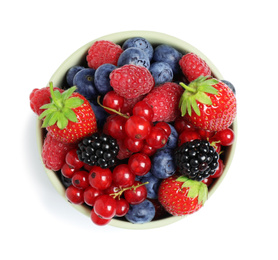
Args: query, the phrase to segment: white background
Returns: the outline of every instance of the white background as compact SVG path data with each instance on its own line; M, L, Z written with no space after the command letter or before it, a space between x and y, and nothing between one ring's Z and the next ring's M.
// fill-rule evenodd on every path
M277 202L278 195L277 142L277 103L278 91L277 68L278 52L277 27L278 23L276 1L228 1L144 1L32 1L1 1L0 9L1 39L0 43L1 85L1 175L0 202L1 207L0 236L1 240L0 259L96 259L97 255L103 259L204 259L278 259L277 244L278 223ZM234 160L226 177L217 191L199 212L174 224L161 228L149 230L127 230L109 226L97 227L85 216L66 203L53 187L45 173L39 157L36 141L36 116L29 107L29 95L33 89L44 87L53 73L63 61L77 49L93 39L112 33L126 30L148 30L162 32L179 38L193 45L206 55L218 68L225 78L233 83L237 89L238 111L238 141Z

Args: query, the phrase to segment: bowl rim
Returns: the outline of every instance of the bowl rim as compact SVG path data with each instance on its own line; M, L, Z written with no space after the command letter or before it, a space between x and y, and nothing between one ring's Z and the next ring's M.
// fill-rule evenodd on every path
M49 81L50 83L52 81L54 86L61 86L64 77L67 71L71 66L80 64L81 60L84 60L84 56L86 55L87 51L94 42L101 40L106 40L121 44L127 39L133 37L141 37L145 38L153 44L155 45L160 44L165 44L170 45L183 53L189 52L193 52L206 61L214 76L219 79L224 79L220 72L216 67L203 53L193 46L185 41L170 35L161 32L149 31L136 30L132 31L125 31L109 34L98 38L89 42L78 49L65 60L52 75ZM171 216L160 220L156 220L142 224L134 224L130 222L116 219L112 219L109 225L116 227L128 229L148 229L162 227L178 221L186 217L187 216ZM231 127L235 134L235 139L232 145L225 150L227 160L225 162L225 166L223 174L217 179L209 189L208 197L209 199L219 186L225 177L229 169L233 159L236 147L237 137L237 122L236 117ZM43 163L44 169L53 186L62 197L67 201L65 194L65 189L59 178L55 172L46 168ZM41 127L42 121L38 119L37 122L37 142L41 160L42 160L41 154L42 150L44 136ZM90 208L83 205L79 205L71 204L75 209L89 217L90 217Z

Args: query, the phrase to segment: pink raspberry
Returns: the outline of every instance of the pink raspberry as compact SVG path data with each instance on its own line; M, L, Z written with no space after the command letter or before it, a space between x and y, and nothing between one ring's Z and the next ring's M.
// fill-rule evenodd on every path
M104 40L99 40L101 41L97 41L89 48L88 53L86 58L87 60L88 66L91 68L96 69L100 66L107 63L112 64L116 66L120 55L123 51L121 47L113 42Z
M175 83L171 82L169 82L158 86L153 89L143 100L151 106L152 106L154 113L153 122L157 121L161 121L170 122L175 120L178 115L180 115L179 102L181 96L183 92L183 88L179 85Z
M146 67L129 64L123 66L112 71L110 75L110 83L116 93L125 98L128 99L136 98L142 95L149 93L154 86L154 79L150 72Z

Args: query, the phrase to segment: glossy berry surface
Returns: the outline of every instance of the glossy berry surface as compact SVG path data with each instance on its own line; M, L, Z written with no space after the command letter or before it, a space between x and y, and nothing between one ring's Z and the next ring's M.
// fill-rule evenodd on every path
M118 217L123 217L128 212L129 208L130 207L128 202L123 198L119 198L121 199L116 199L116 211L115 215Z
M79 205L84 203L83 190L80 189L75 187L75 186L72 185L70 186L66 189L66 193L65 194L69 202L74 203L72 204L77 204Z
M69 166L76 170L80 169L84 164L84 162L80 161L77 154L77 149L73 149L69 151L66 155L65 160L68 166Z
M150 134L151 130L151 125L149 121L144 118L139 116L133 115L126 121L125 126L125 131L127 135L131 138L135 140L142 140L144 139Z
M151 122L153 122L152 121L154 114L152 107L147 103L144 101L138 101L133 108L133 115L135 115L143 117L147 120Z
M76 171L72 177L72 182L73 186L74 186L80 189L87 189L85 188L89 187L88 172L86 171L77 171L77 173Z
M124 191L124 196L128 203L133 205L138 204L144 201L147 197L147 190L144 184L143 186L142 183L138 181L135 181L133 185L134 187L134 188Z
M133 185L135 180L135 176L131 171L127 164L122 164L118 165L114 168L112 177L113 179L113 183L118 186L123 188L132 186Z
M103 194L103 192L93 187L90 186L88 187L84 190L84 202L89 206L93 206L97 197Z
M107 168L105 169L102 168L98 166L93 166L89 174L89 182L91 186L99 190L104 190L108 188L111 185L112 181L112 174L111 170Z
M136 175L141 176L142 176L149 172L151 168L151 162L150 158L146 155L142 153L135 153L129 158L128 162L128 166L131 172Z
M116 213L116 209L117 205L116 201L111 196L104 194L97 197L94 204L94 211L98 217L105 219L110 219L114 217Z
M166 133L162 128L155 126L153 128L152 126L150 133L146 138L146 143L152 147L156 148L157 149L162 148L167 143L168 137Z
M104 106L109 108L120 112L122 109L124 102L124 98L120 96L115 92L113 91L108 91L110 92L106 93L103 99L103 106ZM114 114L114 112L108 109L104 109L110 114Z
M105 219L98 216L94 211L94 209L92 209L91 212L90 217L93 223L99 226L103 226L108 224L111 220L112 219Z
M222 146L229 146L233 144L235 137L234 131L230 128L226 128L228 129L225 129L216 133L212 138L212 140L219 141Z

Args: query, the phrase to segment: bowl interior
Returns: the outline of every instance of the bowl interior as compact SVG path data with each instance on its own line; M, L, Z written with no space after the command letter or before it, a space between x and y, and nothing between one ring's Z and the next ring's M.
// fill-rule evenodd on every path
M127 31L112 34L101 37L90 42L80 48L64 61L52 76L49 81L52 81L54 86L62 88L65 83L65 75L69 68L76 65L82 65L86 66L86 55L89 48L95 41L102 40L109 40L121 45L128 38L139 36L146 38L152 45L165 44L171 45L182 53L193 52L205 60L210 67L215 78L223 79L222 75L210 60L202 53L197 49L188 43L175 37L161 33L149 31ZM166 218L149 222L144 224L135 224L125 221L116 219L112 219L110 225L122 228L133 229L146 229L164 226L175 222L185 217L181 217L171 216ZM224 172L209 188L209 199L225 177L232 161L235 149L236 139L232 146L226 147L224 160L223 159L225 167ZM55 172L45 168L45 170L50 180L55 188L59 193L62 196L66 199L65 194L65 189L60 180L60 178ZM42 150L43 140L46 132L41 127L41 120L38 120L37 125L37 141L40 154ZM81 205L77 205L71 204L72 206L85 215L90 216L90 210L88 207ZM237 124L235 119L232 127L237 137Z

